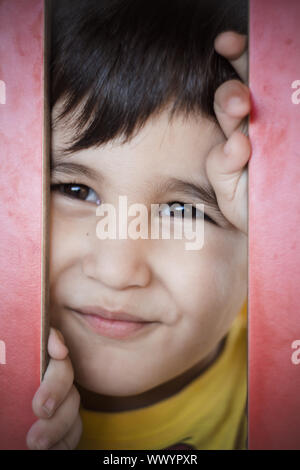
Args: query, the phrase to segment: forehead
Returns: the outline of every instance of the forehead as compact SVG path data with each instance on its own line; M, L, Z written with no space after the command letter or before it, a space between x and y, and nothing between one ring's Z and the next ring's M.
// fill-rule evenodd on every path
M200 115L191 115L187 117L181 114L174 115L171 121L169 111L165 110L159 114L149 118L145 125L127 142L123 143L124 136L120 136L109 142L98 147L88 148L72 154L64 155L63 151L74 139L75 131L72 125L72 119L65 119L54 126L52 133L52 159L57 161L62 160L75 161L101 167L103 173L106 167L109 173L117 166L122 171L134 171L134 176L149 174L158 172L163 175L179 176L183 173L192 175L196 172L205 176L205 164L207 156L212 147L224 140L224 135L218 126L212 121ZM57 109L54 109L53 117L57 116Z

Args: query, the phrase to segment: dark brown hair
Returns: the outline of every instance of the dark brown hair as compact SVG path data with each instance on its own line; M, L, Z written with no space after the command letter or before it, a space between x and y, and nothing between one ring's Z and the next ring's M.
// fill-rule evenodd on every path
M239 78L229 63L214 51L214 39L221 31L233 30L247 35L247 1L237 0L74 0L52 0L51 89L51 106L63 99L64 106L58 119L72 116L75 110L80 110L74 123L76 137L67 151L75 151L105 143L118 136L124 136L124 142L143 126L149 117L162 110L165 105L172 103L171 116L178 111L186 114L199 113L216 120L213 105L214 92L223 81L233 78Z

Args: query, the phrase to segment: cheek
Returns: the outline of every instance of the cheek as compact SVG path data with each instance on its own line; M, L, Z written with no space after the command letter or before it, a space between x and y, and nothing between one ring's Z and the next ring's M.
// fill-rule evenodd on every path
M61 277L65 271L78 262L79 262L82 256L82 252L85 248L84 241L86 234L88 230L85 222L76 221L76 219L67 216L52 202L51 209L50 249L50 286L60 281Z
M165 273L164 277L168 290L171 291L179 310L179 316L183 311L189 319L194 318L196 322L210 321L213 317L217 321L216 315L219 311L220 317L229 311L235 312L240 306L240 302L245 298L247 291L247 238L241 238L238 234L212 231L207 234L203 248L197 251L177 250L176 258L172 251L165 254L164 261L161 265L160 270ZM169 257L166 263L166 256Z

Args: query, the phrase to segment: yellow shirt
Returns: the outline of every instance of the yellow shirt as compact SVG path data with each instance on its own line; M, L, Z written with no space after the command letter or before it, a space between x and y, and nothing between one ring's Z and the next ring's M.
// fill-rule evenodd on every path
M80 410L83 426L83 432L77 449L112 450L128 450L189 449L247 449L247 412L246 408L247 396L247 301L235 319L228 333L223 350L214 363L205 371L174 395L154 404L135 410L116 412L97 412L85 409L81 406Z

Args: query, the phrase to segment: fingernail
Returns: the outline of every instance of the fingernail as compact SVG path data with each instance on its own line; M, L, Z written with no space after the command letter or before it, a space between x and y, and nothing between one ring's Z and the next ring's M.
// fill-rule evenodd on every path
M228 104L229 109L233 110L234 109L238 108L243 104L243 100L238 96L234 96L229 99Z
M51 415L54 409L55 405L55 400L53 398L49 398L45 403L42 408L46 412L48 416L52 416Z

